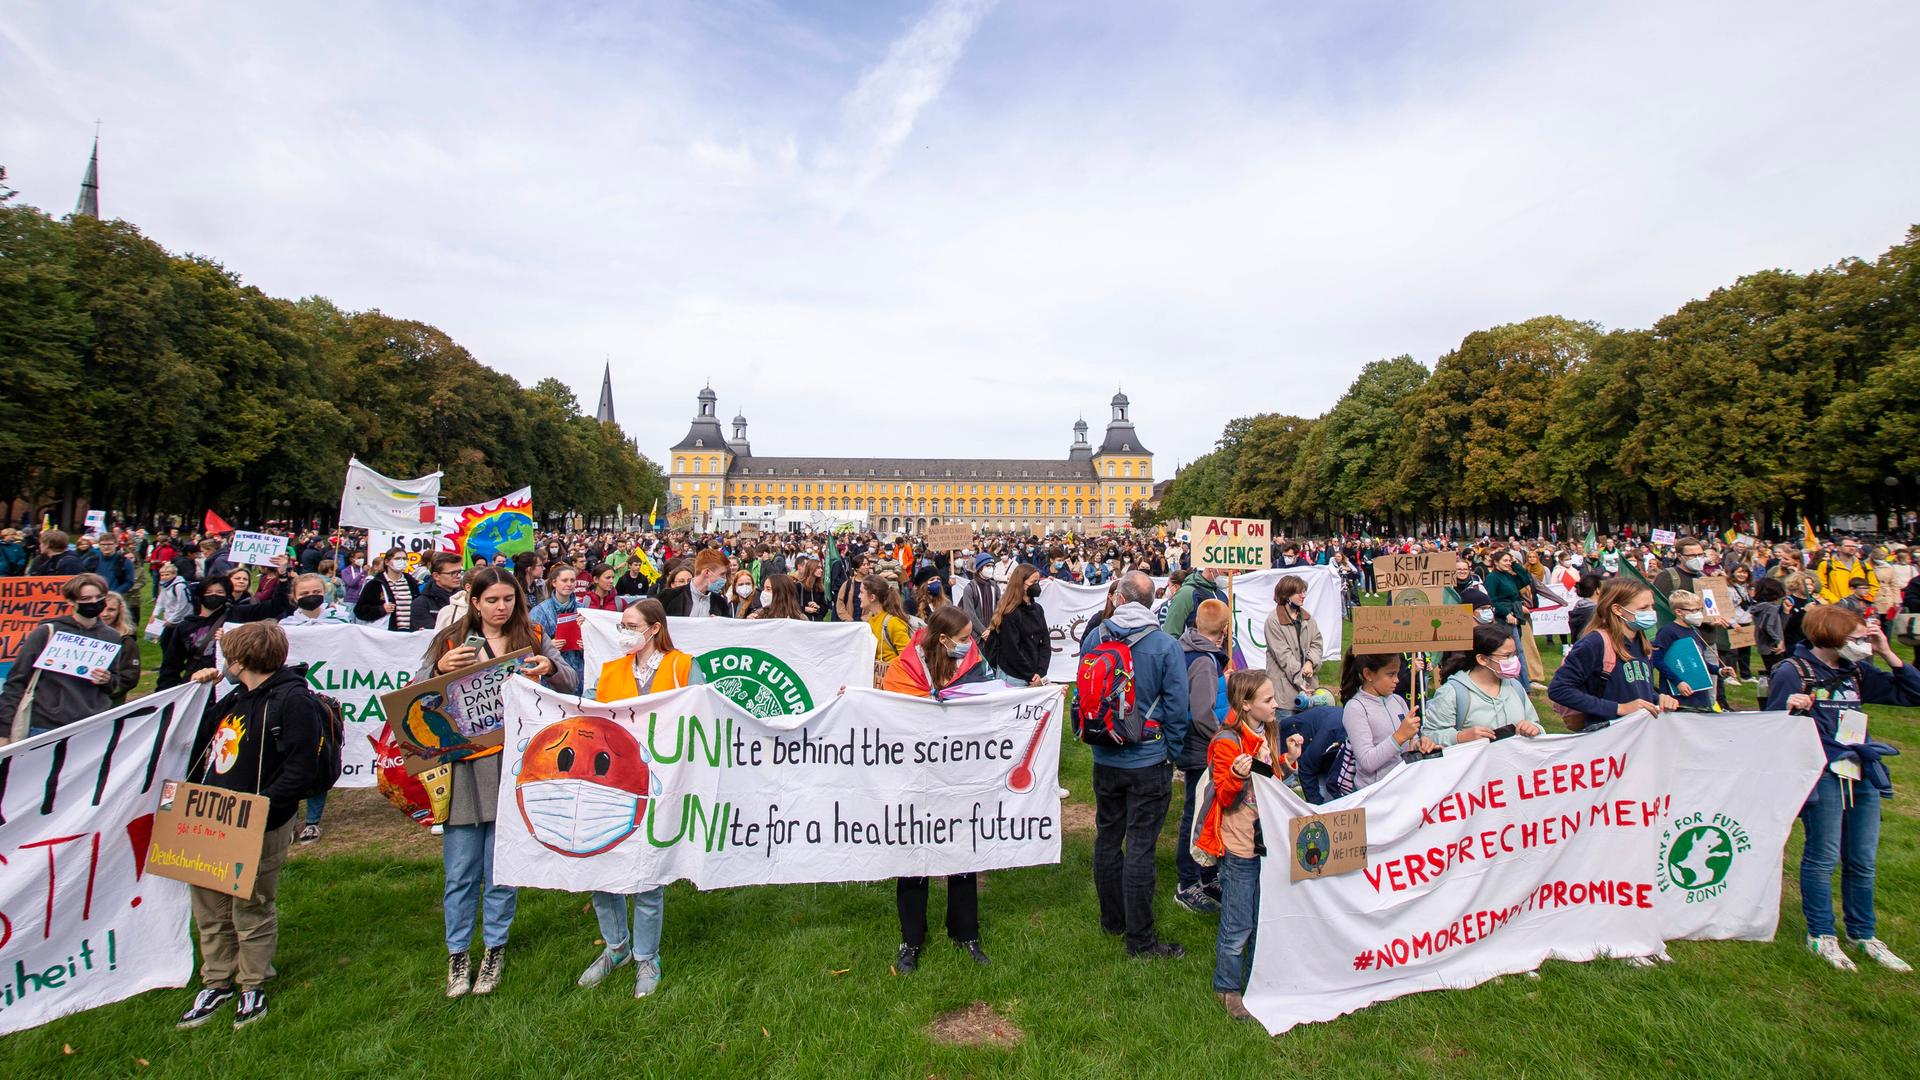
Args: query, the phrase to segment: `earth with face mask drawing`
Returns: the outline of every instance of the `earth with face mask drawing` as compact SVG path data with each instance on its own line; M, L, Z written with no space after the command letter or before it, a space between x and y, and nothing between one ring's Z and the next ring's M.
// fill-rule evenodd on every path
M635 832L642 819L650 787L650 772L638 740L621 725L600 717L578 716L544 727L532 737L524 751L515 785L517 804L531 834L542 845L562 855L582 858L610 850Z

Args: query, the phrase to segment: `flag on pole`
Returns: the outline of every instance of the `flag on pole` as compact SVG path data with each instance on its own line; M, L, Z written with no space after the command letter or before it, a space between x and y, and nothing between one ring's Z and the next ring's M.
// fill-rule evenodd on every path
M398 480L383 475L350 457L339 509L339 525L375 530L401 532L431 531L435 528L442 473L438 471L416 479Z
M1598 550L1597 535L1595 527L1591 523L1585 537L1585 551L1589 553Z
M217 534L235 532L234 527L227 523L216 513L209 509L204 515L203 531L210 534Z
M826 596L825 610L823 614L823 621L835 621L835 587L833 583L833 572L835 563L840 559L836 542L830 532L823 547L822 582Z
M1803 532L1802 543L1803 551L1808 553L1817 552L1820 548L1820 544L1809 518L1803 516Z

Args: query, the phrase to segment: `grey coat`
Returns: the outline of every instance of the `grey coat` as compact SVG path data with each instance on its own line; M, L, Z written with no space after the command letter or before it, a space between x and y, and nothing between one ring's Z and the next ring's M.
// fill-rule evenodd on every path
M501 777L501 754L495 754L453 763L450 781L449 808L446 825L455 826L492 823L496 819L498 794ZM563 659L555 639L543 636L534 651L552 662L553 671L541 681L544 686L563 693L577 692L580 685L579 675ZM435 676L440 653L430 649L425 665L414 677L415 683ZM491 657L492 652L483 645L482 651Z

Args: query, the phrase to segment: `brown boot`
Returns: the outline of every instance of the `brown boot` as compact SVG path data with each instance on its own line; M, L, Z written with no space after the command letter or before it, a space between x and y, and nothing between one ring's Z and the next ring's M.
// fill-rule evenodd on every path
M1253 1020L1252 1014L1245 1008L1241 994L1237 992L1216 992L1216 996L1222 1003L1230 1017L1239 1021Z

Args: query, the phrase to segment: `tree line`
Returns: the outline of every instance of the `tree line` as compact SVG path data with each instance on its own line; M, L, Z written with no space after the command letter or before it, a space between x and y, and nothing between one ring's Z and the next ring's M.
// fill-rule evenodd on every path
M1551 315L1474 332L1429 368L1407 355L1368 363L1332 409L1315 418L1266 413L1230 420L1213 450L1179 471L1160 501L1161 519L1217 514L1270 518L1293 533L1440 530L1527 532L1557 523L1565 536L1583 521L1604 531L1629 523L1796 528L1799 517L1872 511L1885 531L1898 513L1920 503L1920 226L1875 261L1854 258L1805 275L1771 269L1746 276L1660 319L1649 329L1605 331L1596 324Z
M589 516L644 511L666 488L659 469L614 427L582 414L572 390L551 377L528 388L477 361L468 351L434 326L373 311L347 313L322 297L289 300L268 296L209 258L171 254L124 221L52 217L25 205L0 205L0 476L9 499L71 525L80 502L146 520L163 513L197 518L208 507L237 521L332 519L350 454L390 476L409 477L443 469L442 502L473 503L531 484L542 516L565 511Z

